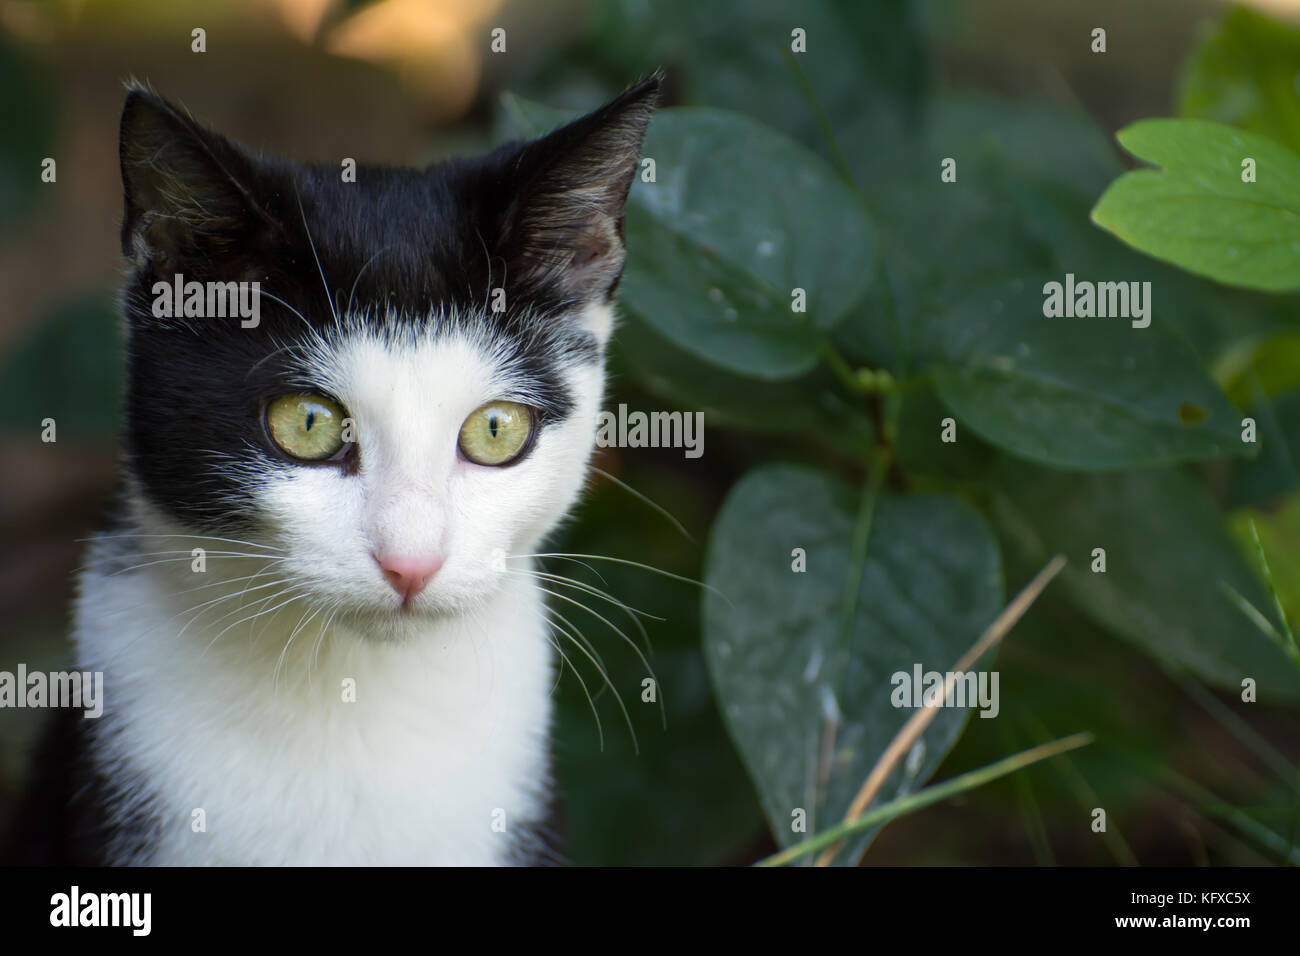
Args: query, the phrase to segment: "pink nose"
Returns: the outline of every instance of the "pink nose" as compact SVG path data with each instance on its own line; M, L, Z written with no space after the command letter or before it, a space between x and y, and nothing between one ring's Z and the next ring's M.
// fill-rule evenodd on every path
M438 555L419 555L415 556L403 555L373 555L382 571L384 577L402 599L403 607L425 589L430 579L439 571L443 564L443 558Z

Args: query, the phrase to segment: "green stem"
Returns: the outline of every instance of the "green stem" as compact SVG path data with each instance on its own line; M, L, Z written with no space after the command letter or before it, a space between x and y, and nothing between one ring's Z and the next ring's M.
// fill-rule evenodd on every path
M1300 853L1295 848L1293 843L1242 810L1227 803L1198 784L1165 766L1152 762L1150 765L1156 775L1197 805L1203 812L1223 819L1239 832L1259 845L1280 855L1284 863L1300 866Z
M1093 735L1085 731L1008 757L973 771L968 772L894 801L878 806L851 823L837 825L808 840L757 862L757 866L779 866L816 852L831 844L953 796L968 791L1037 762L1086 745L1093 741Z
M854 192L859 201L869 213L870 209L865 197L855 183L847 158L839 144L829 119L792 51L783 43L782 51L826 144L837 172L846 185Z
M866 392L851 366L837 350L828 338L823 338L821 345L822 354L827 363L846 390L852 393L861 394Z
M859 507L851 548L851 557L849 571L845 582L838 633L839 656L837 673L841 672L848 655L848 647L868 554L868 546L875 508L881 486L892 456L885 449L878 449L878 453L873 457Z

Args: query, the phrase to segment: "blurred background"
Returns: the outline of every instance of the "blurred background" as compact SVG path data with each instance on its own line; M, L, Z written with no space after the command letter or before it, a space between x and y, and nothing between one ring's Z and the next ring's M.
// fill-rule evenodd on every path
M906 160L898 148L945 96L994 104L986 131L1012 167L1062 147L1045 116L1086 124L1121 169L1112 133L1137 118L1174 114L1182 64L1228 8L1212 0L1092 0L1073 4L1018 0L798 4L629 0L230 0L0 0L0 669L66 667L68 607L84 537L95 527L113 479L121 368L113 293L121 273L117 127L126 77L141 78L221 132L264 150L309 160L420 164L489 147L503 135L503 91L555 108L591 108L656 66L667 70L666 105L706 105L742 112L834 160L781 55L791 25L835 23L852 56L821 60L807 71L868 195ZM1050 766L1039 766L885 827L865 857L866 864L1276 864L1291 851L1252 837L1240 814L1294 836L1299 745L1296 708L1259 706L1246 727L1228 711L1234 698L1144 654L1073 599L1048 595L1012 633L1000 655L1003 718L972 721L938 772L944 778L1055 734L1090 728L1100 743ZM753 784L720 717L701 648L699 589L682 582L615 565L600 568L612 594L665 620L646 622L667 712L666 731L648 708L633 709L639 754L608 692L596 700L605 725L602 751L587 700L573 679L562 680L556 754L571 859L583 864L745 864L774 849ZM763 420L780 389L755 394L751 416L698 393L701 382L728 383L632 313L613 351L611 403L642 409L707 409L706 455L685 461L679 449L602 449L597 465L668 510L690 535L616 484L600 477L555 550L624 556L690 578L703 578L709 528L728 490L750 466L774 459L811 461L854 478L858 464L832 446ZM1266 541L1287 603L1300 575L1300 525L1289 508L1295 485L1213 462L1193 468L1253 568L1233 515L1248 505L1267 527ZM1207 364L1294 321L1290 297L1262 320L1236 299L1241 330L1221 336L1230 308L1187 333ZM0 824L16 801L43 713L0 710ZM625 699L637 699L643 670L628 648L586 620ZM1156 584L1169 608L1207 586L1185 567ZM842 344L857 364L887 363L887 348L867 329ZM1008 228L995 201L961 240L971 247ZM1005 545L1006 594L1016 591L1039 562ZM897 212L914 231L929 231L945 213L934 204ZM988 497L970 494L1006 542L1016 536ZM1105 806L1115 825L1104 840L1085 825L1090 807ZM1256 8L1280 19L1300 19L1300 4L1273 0ZM985 474L994 451L970 439L971 473ZM1105 56L1089 51L1088 31L1101 24L1109 31ZM58 419L58 443L40 442L42 418ZM40 181L41 158L57 158L57 183ZM506 53L492 53L490 30L506 30ZM193 28L206 30L206 53L191 52ZM926 476L924 453L902 464ZM924 388L911 408L934 407Z

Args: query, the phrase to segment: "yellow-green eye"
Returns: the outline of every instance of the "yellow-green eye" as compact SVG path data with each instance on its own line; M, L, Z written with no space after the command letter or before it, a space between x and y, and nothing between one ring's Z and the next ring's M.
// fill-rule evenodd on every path
M469 415L462 426L459 438L459 446L462 453L469 461L484 465L504 465L518 457L527 447L534 428L533 412L528 406L508 401L487 403Z
M273 401L266 408L266 422L269 434L278 447L293 458L311 461L329 459L344 446L343 425L346 414L337 403L321 395L298 394L284 396Z

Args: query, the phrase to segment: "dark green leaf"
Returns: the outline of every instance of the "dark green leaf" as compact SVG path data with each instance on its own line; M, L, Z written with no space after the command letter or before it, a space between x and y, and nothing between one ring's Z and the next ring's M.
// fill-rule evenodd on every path
M1151 327L1135 329L1127 317L1044 317L1043 280L1020 280L977 292L943 319L941 332L931 337L944 348L935 374L939 395L958 420L985 439L1025 458L1062 467L1097 470L1146 466L1226 455L1249 456L1255 448L1240 441L1240 417L1183 344L1160 331L1158 290L1151 290Z
M834 332L838 344L852 357L899 370L903 358L927 351L926 330L915 326L920 315L942 314L969 294L972 287L1053 268L1053 241L1088 233L1087 212L1095 196L1122 169L1114 150L1086 116L1048 103L1013 103L986 96L950 95L936 99L926 110L923 129L904 138L877 138L874 131L851 126L842 134L855 176L865 190L883 234L882 253L895 280L889 284L876 281L864 300ZM1018 195L1031 185L1070 199L1074 207L1063 213L1055 205L1044 209L1050 230L1030 216ZM956 161L956 182L941 181L941 164L948 157ZM897 333L887 319L896 310Z
M730 493L710 536L707 581L731 602L709 593L704 610L706 656L724 718L757 787L775 837L783 847L804 838L792 830L793 810L807 810L808 834L839 821L881 752L914 711L891 706L892 674L949 670L999 612L1002 596L1001 564L996 544L980 516L954 500L936 496L882 497L876 506L865 566L842 673L838 630L858 501L853 491L822 473L794 466L770 465L749 473ZM963 729L968 710L942 710L913 755L879 794L882 802L911 791L931 775ZM837 723L824 786L816 786L819 760L828 741L828 717ZM792 571L792 548L805 549L807 571ZM839 858L848 863L864 850L868 835Z
M756 381L733 374L673 345L635 314L626 314L615 335L610 368L616 379L622 372L630 375L643 386L678 407L702 412L708 427L732 427L768 432L815 433L848 452L861 456L875 438L865 410L844 394L840 385L823 365L799 379L775 382Z
M831 330L862 296L870 282L876 254L875 232L856 200L825 163L799 145L739 114L704 109L664 110L653 121L644 152L657 163L657 183L635 182L628 212L629 260L620 292L629 305L671 340L708 360L739 373L767 379L789 378L805 372L820 359L817 330ZM792 312L792 290L806 290L806 313Z

